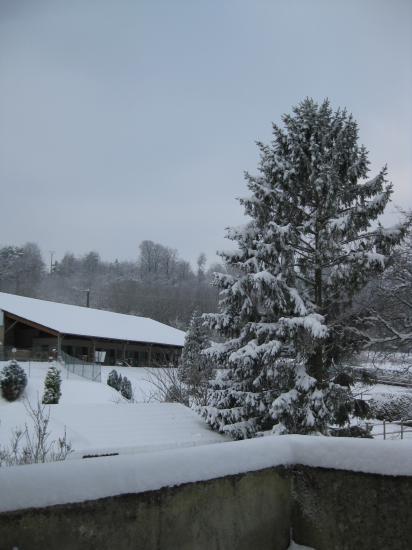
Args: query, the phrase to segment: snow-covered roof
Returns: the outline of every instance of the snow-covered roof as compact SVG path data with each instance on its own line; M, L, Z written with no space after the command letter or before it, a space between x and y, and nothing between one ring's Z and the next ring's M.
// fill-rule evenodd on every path
M148 318L122 314L101 310L24 297L0 292L0 309L32 322L46 327L62 334L67 334L135 342L145 342L149 343L176 346L184 346L185 332Z

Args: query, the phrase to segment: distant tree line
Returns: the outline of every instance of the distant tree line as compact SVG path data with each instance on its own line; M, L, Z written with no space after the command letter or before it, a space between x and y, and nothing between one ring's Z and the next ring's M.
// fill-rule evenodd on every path
M177 250L146 239L140 245L136 260L107 262L102 260L97 252L93 251L81 256L68 252L58 261L46 264L38 245L30 242L20 247L8 245L0 247L0 291L77 305L86 305L88 289L91 307L144 316L184 329L188 327L192 315L195 310L201 313L218 311L218 289L212 285L213 274L231 272L231 267L218 263L206 266L206 255L200 253L195 270L189 262L179 257ZM353 319L367 348L383 349L409 349L412 341L412 237L408 237L392 256L389 267L383 275L373 278L354 300L352 308Z
M224 272L225 268L220 264L214 264L208 267L206 257L202 252L199 256L195 268L187 261L179 257L177 250L146 239L140 245L136 260L105 262L95 250L81 256L68 252L59 260L46 265L38 244L28 243L23 246L4 246L0 248L0 291L32 297L78 305L86 305L89 290L90 307L149 317L180 328L186 328L194 310L205 312L217 311L218 291L211 284L213 272Z

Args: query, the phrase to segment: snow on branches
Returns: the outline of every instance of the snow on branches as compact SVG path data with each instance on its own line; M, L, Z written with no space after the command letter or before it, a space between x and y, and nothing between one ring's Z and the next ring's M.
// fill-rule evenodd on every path
M210 406L203 409L203 414L213 427L240 439L272 428L275 433L326 433L330 424L347 420L341 409L348 403L347 389L331 382L330 369L339 356L356 348L356 330L351 331L344 314L352 296L365 285L372 275L384 271L391 248L402 240L407 226L403 223L391 230L384 229L377 221L390 199L393 187L386 179L386 166L372 179L367 180L369 160L365 147L359 145L357 124L346 110L333 111L328 100L319 105L307 98L283 118L283 127L273 125L273 142L268 145L258 143L261 155L258 176L245 175L251 196L239 199L250 221L243 226L229 229L227 237L237 243L236 251L220 253L228 267L228 273L216 275L215 283L220 289L220 313L205 315L205 322L226 340L208 349L209 355L222 370L214 382Z

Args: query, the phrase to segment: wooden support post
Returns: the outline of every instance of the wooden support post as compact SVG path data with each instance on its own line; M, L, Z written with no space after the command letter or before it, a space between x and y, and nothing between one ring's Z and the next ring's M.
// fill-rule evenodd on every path
M18 322L19 321L14 321L12 324L7 327L4 331L4 335L6 335Z
M58 333L57 336L57 361L61 356L61 343L62 337L60 333Z

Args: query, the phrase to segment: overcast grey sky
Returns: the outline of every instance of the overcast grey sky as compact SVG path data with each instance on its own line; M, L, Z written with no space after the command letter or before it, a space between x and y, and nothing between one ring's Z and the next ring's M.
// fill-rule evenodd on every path
M368 147L374 171L386 163L395 188L394 204L412 208L412 1L406 0L35 0L0 0L0 122L1 244L21 244L27 241L37 241L44 252L55 250L58 260L66 250L81 254L94 248L105 259L133 259L142 240L150 239L178 249L182 257L194 261L202 250L213 262L215 250L232 246L224 238L224 227L244 222L243 212L234 197L247 194L242 171L255 171L258 157L255 140L269 141L272 121L280 122L280 116L307 95L319 100L329 97L334 107L346 106L360 125L361 141Z

